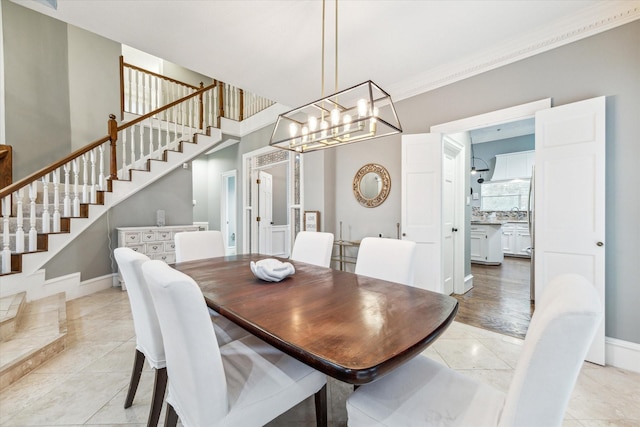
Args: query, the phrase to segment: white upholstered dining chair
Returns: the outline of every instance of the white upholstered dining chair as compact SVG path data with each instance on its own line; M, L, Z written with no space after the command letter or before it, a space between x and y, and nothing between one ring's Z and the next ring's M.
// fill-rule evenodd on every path
M175 244L176 262L184 262L216 257L225 256L225 248L222 233L216 230L208 230L204 231L184 232L175 233ZM216 330L216 335L220 344L221 345L249 334L248 332L233 322L222 316L213 309L208 310L215 324Z
M176 262L183 262L216 257L225 256L225 249L223 237L221 232L216 230L208 230L204 231L180 232L175 234L175 246Z
M297 234L290 258L291 260L303 262L323 267L330 267L331 255L333 247L334 236L332 233L322 232L301 231Z
M129 388L125 401L124 407L129 408L132 404L137 390L145 359L155 371L155 381L148 421L148 425L157 425L161 410L167 383L166 364L163 341L154 306L143 276L141 268L142 264L150 260L146 255L137 252L129 248L122 247L114 249L114 255L121 275L127 287L127 293L131 308L136 338L136 350Z
M208 316L204 298L197 284L188 276L159 261L150 261L142 267L154 301L164 341L172 344L165 346L169 382L168 389L166 426L176 426L178 416L183 425L196 427L215 426L261 426L315 393L318 424L326 425L326 376L265 343L252 335L219 347Z
M361 241L358 253L354 272L357 274L408 285L414 285L415 242L410 241L385 238L367 237Z
M509 389L506 394L420 355L376 382L359 387L347 400L348 425L352 427L363 426L475 426L523 427L560 426L570 397L587 352L603 315L597 291L582 275L559 275L549 283L542 297L546 302L533 315Z

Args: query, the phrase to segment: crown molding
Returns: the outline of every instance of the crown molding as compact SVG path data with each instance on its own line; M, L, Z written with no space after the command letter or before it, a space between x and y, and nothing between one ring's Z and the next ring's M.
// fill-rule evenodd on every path
M601 1L596 4L569 18L558 21L542 29L525 35L515 40L507 41L496 47L478 53L469 59L448 63L407 80L400 84L387 87L387 92L392 93L395 101L401 100L451 84L456 82L553 49L640 19L640 0L619 0L617 1Z

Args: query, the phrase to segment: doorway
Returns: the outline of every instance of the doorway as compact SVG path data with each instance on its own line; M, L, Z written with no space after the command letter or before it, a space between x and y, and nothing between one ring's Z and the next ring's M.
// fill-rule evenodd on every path
M243 155L243 175L244 179L243 192L243 247L245 253L260 253L288 258L292 245L292 240L301 227L300 203L301 195L300 177L301 173L301 160L300 156L285 150L275 149L270 147L266 147Z

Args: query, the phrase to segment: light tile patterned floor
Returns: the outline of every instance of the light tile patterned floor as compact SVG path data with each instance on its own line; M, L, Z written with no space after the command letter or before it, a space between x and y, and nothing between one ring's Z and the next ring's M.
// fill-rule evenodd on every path
M127 410L123 408L135 347L134 332L126 293L115 288L68 302L69 346L67 350L0 393L0 426L60 426L78 425L111 426L120 425L145 426L153 381L152 370L145 369L133 406ZM583 369L566 413L565 427L628 427L640 425L640 374L608 367L604 368L586 363ZM425 351L425 355L506 392L523 341L455 322L436 343ZM353 387L330 379L328 388L329 408L329 425L334 426L346 426L345 401ZM269 426L315 426L312 398L307 400L267 425Z

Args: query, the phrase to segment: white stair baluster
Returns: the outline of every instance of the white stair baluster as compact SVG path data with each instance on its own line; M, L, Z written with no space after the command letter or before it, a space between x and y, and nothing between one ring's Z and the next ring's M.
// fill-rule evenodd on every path
M79 163L77 158L72 161L72 165L74 180L74 187L73 210L73 217L80 217L80 207L79 190L78 185L79 187Z
M11 196L9 195L2 199L3 232L3 239L2 262L2 273L9 273L11 270L11 253L10 246L9 223L9 219L11 212Z
M36 217L36 208L37 186L37 181L35 181L29 185L30 211L30 229L28 235L29 244L28 247L30 252L37 251L37 240Z
M64 172L64 188L63 211L63 217L71 217L71 210L70 187L70 164L68 163L63 166Z
M136 161L135 146L135 140L133 134L133 129L134 128L130 127L124 130L126 136L127 133L131 134L130 135L130 143L131 154L128 166L128 170L134 169L133 168ZM128 175L125 175L124 179L129 179L130 174L126 174Z
M42 178L43 190L43 210L41 218L42 220L42 233L50 233L50 223L49 200L49 196L48 192L49 186L49 174L45 174Z
M52 174L54 189L53 215L53 233L60 233L60 222L59 199L59 176L60 170L56 169Z
M96 203L96 162L95 149L89 152L90 158L91 168L90 173L90 203Z
M82 182L83 180L82 187L82 203L89 203L88 186L88 159L86 154L82 154Z
M155 155L155 148L153 142L153 129L151 120L149 117L146 122L148 123L149 133L149 147L150 159L153 154L155 156L152 157L157 157L159 156ZM140 127L144 128L144 125Z
M136 125L139 132L139 136L140 154L140 167L138 168L142 169L144 156L144 128L142 124L137 124L139 125Z
M24 252L25 245L24 220L23 208L24 188L22 188L14 193L16 197L17 218L16 239L15 248L15 252L20 253Z
M105 191L106 187L105 183L104 166L104 145L100 145L98 149L99 151L99 165L98 186L99 190L104 191ZM123 150L123 157L125 156L125 152Z

